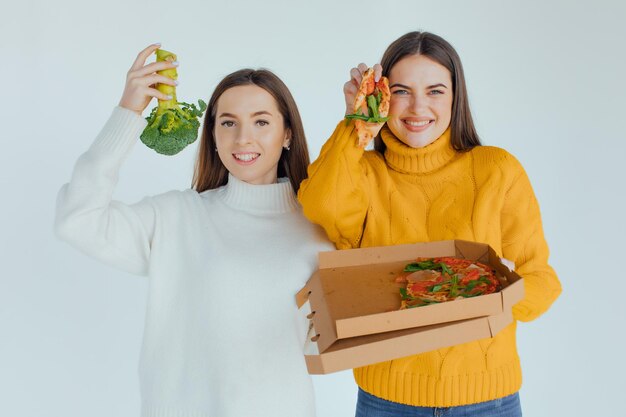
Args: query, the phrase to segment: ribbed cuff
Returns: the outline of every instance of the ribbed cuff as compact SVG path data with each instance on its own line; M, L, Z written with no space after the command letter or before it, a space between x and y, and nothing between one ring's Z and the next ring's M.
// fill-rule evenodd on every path
M117 106L113 110L112 114L91 146L89 150L91 152L122 155L129 153L140 135L145 128L147 124L146 120L134 112L130 110Z

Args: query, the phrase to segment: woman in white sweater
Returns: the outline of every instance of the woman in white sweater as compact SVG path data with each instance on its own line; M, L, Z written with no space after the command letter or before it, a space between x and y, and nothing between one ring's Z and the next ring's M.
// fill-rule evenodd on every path
M174 81L155 72L178 65L168 62L144 64L159 45L152 45L140 53L130 70L122 99L90 148L78 159L70 182L62 187L58 195L55 227L57 235L85 253L123 270L150 277L148 306L139 368L143 417L314 416L314 396L302 352L306 331L306 319L299 316L294 297L317 266L317 252L334 249L321 230L303 218L295 193L305 176L309 159L301 120L294 100L285 85L271 71L240 70L226 77L216 88L207 107L192 188L145 198L132 206L111 199L121 165L147 124L140 115L153 97L164 100L168 98L153 87L156 82L174 85Z

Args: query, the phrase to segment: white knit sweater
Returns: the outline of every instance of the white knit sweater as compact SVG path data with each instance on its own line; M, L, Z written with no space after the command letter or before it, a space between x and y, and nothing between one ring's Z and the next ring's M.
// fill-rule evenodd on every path
M147 123L132 111L117 107L89 150L78 159L70 182L62 187L58 195L55 230L59 237L86 253L123 270L150 277L146 322L139 369L143 417L314 416L314 400L311 380L307 372L302 352L307 325L297 312L294 296L316 268L318 251L333 250L322 231L304 218L289 181L270 185L251 185L230 176L226 186L201 193L192 190L174 191L143 199L139 203L128 205L111 199L121 165Z

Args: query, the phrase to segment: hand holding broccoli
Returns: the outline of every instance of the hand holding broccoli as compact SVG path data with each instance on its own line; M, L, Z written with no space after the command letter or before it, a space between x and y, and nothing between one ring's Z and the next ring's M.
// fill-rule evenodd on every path
M171 97L155 88L158 83L174 87L177 83L176 80L156 72L174 68L179 64L171 61L156 62L145 66L145 62L152 53L159 48L160 44L155 44L148 47L139 53L135 61L127 73L126 83L122 97L119 103L119 106L135 112L141 115L153 97L162 100L169 100Z
M158 48L160 44L150 46L140 53L128 74L126 86L120 105L141 114L153 97L158 98L158 106L154 108L147 118L148 124L140 136L143 143L160 154L169 155L177 154L188 145L197 139L200 123L198 119L206 108L206 104L200 99L197 106L177 101L175 87L178 83L176 68L178 64L173 53ZM157 62L145 66L146 58L156 50Z

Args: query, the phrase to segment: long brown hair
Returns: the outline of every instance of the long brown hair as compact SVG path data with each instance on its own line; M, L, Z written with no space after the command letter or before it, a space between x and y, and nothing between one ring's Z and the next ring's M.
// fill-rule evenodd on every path
M456 151L467 151L481 144L480 140L475 128L470 109L468 95L461 60L452 45L439 36L428 32L413 31L402 36L389 45L382 58L381 63L383 70L383 75L388 77L391 70L396 63L405 57L412 55L423 55L438 63L448 69L451 74L453 97L450 126L451 132L451 144ZM375 141L375 149L384 154L386 147L381 138L377 137Z
M218 100L225 91L236 86L249 85L255 85L265 90L273 96L284 119L284 128L290 130L291 137L289 146L290 150L283 149L278 165L277 177L288 177L293 189L297 193L301 182L306 178L307 174L306 170L310 161L302 121L296 103L286 85L271 71L264 69L255 70L251 69L242 69L226 76L216 87L209 101L204 118L204 122L192 182L192 188L199 192L220 187L226 184L228 180L228 171L222 163L216 150L214 131Z

